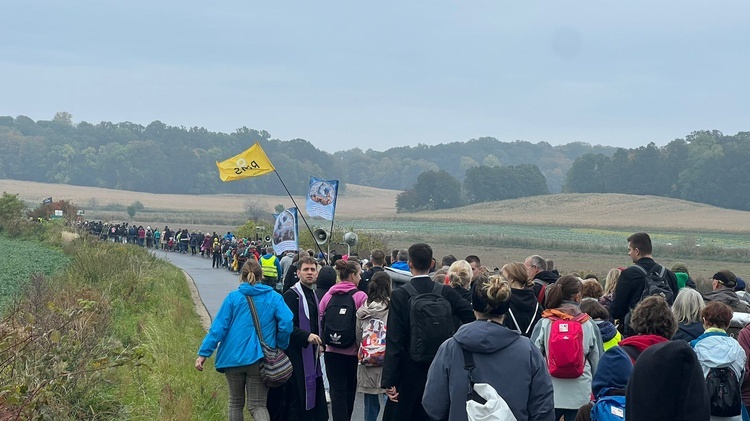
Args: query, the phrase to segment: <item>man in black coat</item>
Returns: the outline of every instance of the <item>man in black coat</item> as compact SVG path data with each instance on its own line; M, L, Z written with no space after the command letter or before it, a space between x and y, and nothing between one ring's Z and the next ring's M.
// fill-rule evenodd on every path
M371 262L373 266L370 270L364 271L359 282L358 289L362 291L367 292L368 283L374 274L381 271L385 271L383 267L385 263L385 254L382 250L374 249L371 253Z
M641 267L648 273L655 269L656 263L652 257L652 244L648 233L636 233L628 237L628 254L635 265L629 267L621 272L614 294L614 300L611 307L611 315L614 320L620 320L619 327L627 335L629 328L624 317L640 302L646 283L646 275L636 265ZM674 295L668 302L671 306L678 293L677 279L673 272L665 268L665 278Z
M317 263L311 256L299 257L297 274L300 281L283 294L284 301L293 313L293 329L286 353L293 365L293 376L284 386L284 407L285 415L278 419L297 421L324 421L328 419L328 411L318 356L322 343L319 333L318 318L318 303L313 288L318 276ZM301 314L300 308L306 309L306 314ZM300 303L301 296L304 296L305 302Z
M410 335L410 310L409 305L410 295L403 286L396 289L392 293L387 325L388 329L386 352L381 381L381 386L386 389L389 400L386 404L383 420L404 420L418 421L429 420L421 404L430 363L420 363L412 360L409 353ZM420 294L432 292L435 284L429 276L429 270L432 263L432 250L429 245L422 243L412 245L409 249L408 265L413 275L409 282ZM453 314L463 323L468 323L475 319L471 305L450 287L443 287L442 296L450 303Z

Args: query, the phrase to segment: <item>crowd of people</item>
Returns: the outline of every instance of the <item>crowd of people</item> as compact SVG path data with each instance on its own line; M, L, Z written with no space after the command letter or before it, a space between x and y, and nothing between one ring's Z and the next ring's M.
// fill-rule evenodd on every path
M197 369L216 351L215 368L226 375L229 391L229 420L242 420L245 406L256 420L328 420L329 412L334 421L352 420L356 392L364 393L364 420L403 420L670 420L744 420L750 403L750 380L747 375L750 347L750 307L743 280L725 268L711 276L712 292L700 293L683 262L666 267L653 260L651 239L647 233L636 233L627 238L631 266L612 269L601 282L597 277L558 273L553 263L536 254L489 272L475 255L461 260L446 255L438 264L429 245L420 242L390 255L375 249L364 260L352 255L332 260L330 267L307 250L281 255L250 253L240 267L240 287L227 296L198 352ZM271 362L263 356L271 349L283 349L292 370L283 386L268 387L263 368ZM396 288L392 278L407 270L411 279Z

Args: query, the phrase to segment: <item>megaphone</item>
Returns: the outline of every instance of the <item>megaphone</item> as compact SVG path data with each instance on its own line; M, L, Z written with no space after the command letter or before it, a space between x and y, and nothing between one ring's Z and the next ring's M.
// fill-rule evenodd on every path
M318 245L322 245L326 243L330 239L330 235L326 230L319 228L313 232L314 239Z
M271 242L271 237L270 235L266 235L264 238L264 240L265 242L270 244Z
M357 245L358 241L358 237L356 233L352 232L348 232L344 234L343 241L350 247L354 247Z

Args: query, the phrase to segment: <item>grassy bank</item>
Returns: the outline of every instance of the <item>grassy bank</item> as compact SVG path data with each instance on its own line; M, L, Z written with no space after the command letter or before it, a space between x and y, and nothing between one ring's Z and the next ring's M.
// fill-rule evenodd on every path
M155 258L142 249L83 238L61 247L71 257L67 269L50 277L35 275L29 280L21 298L8 308L0 330L0 419L36 419L217 420L226 418L226 387L224 378L209 367L202 374L193 368L197 348L205 333L196 314L183 273L169 264ZM15 240L4 240L15 247Z

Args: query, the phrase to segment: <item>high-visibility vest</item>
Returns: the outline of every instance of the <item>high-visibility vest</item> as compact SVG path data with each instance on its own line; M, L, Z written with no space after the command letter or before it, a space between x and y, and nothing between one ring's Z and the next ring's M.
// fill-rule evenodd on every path
M278 272L276 266L276 256L272 256L269 258L261 257L260 261L262 269L263 276L270 278L278 278Z

